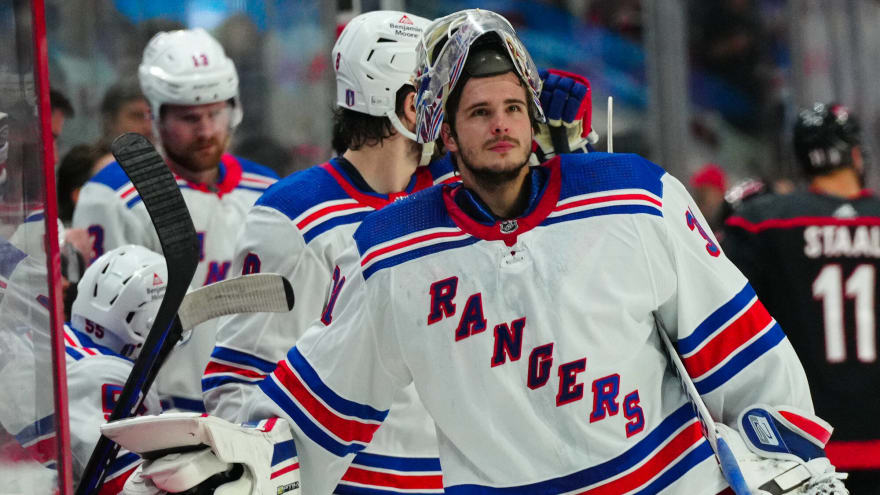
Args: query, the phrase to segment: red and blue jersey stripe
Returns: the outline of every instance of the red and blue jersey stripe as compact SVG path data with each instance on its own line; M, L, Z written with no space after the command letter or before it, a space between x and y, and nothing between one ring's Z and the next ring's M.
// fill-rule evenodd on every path
M689 336L678 340L678 349L686 369L693 380L697 390L701 394L709 393L721 386L751 363L781 342L786 338L781 328L769 314L757 297L751 285L747 284L741 291L702 321Z
M52 467L57 457L55 433L55 418L54 414L50 414L29 425L25 428L15 435L16 440L30 455L33 459L47 467Z
M102 355L111 356L131 362L131 360L123 356L104 346L96 344L85 334L73 329L65 324L64 331L65 349L67 356L77 361L89 356Z
M456 227L440 227L410 234L370 248L362 255L361 262L364 278L368 279L372 274L381 269L390 267L431 254L474 244L481 240L462 231Z
M385 207L401 198L428 188L435 184L458 181L450 158L447 156L432 162L428 167L419 167L413 175L405 189L401 193L385 194L361 190L349 176L337 157L323 164L295 173L281 180L279 184L257 201L257 205L275 209L287 216L301 233L307 244L321 234L343 225L359 224L367 214Z
M664 419L639 442L616 457L600 464L560 477L531 484L498 488L475 484L465 484L445 487L445 493L452 495L490 494L521 495L574 493L596 495L629 493L638 494L654 494L669 486L699 464L713 456L713 451L701 431L701 426L690 405L685 404Z
M255 384L263 379L276 368L276 364L245 352L226 347L216 346L206 367L202 380L202 390L207 391L231 383L240 383Z
M291 418L310 439L328 451L340 457L363 450L388 414L388 410L378 410L366 404L361 404L344 398L338 395L324 383L295 346L288 352L287 359L280 362L274 372L260 383L261 390L272 400Z
M405 494L409 495L438 494L443 493L443 483L440 462L438 458L407 458L359 452L333 492L338 495L394 495Z

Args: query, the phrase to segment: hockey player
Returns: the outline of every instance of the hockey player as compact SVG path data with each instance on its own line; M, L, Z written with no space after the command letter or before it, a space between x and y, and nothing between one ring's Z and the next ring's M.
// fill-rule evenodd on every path
M174 172L200 238L200 262L192 282L194 286L206 285L228 277L236 238L248 210L262 193L278 178L275 173L264 167L225 153L232 133L243 117L238 94L238 77L235 67L218 42L202 29L157 33L145 48L139 74L141 88L150 104L154 129L169 167ZM110 249L128 243L142 245L156 251L161 248L148 214L137 193L120 166L114 163L103 169L84 186L74 213L73 226L87 229L93 241L93 259ZM175 370L173 374L163 373L158 380L159 390L172 408L202 411L200 379L214 343L213 328L201 328L180 350L164 370Z
M799 113L794 130L794 153L809 184L808 190L783 195L766 193L747 202L727 220L723 249L749 279L768 309L786 330L806 369L818 413L836 426L834 439L827 447L828 456L837 467L849 472L848 486L857 494L880 493L880 431L875 423L880 411L880 369L877 362L878 269L880 265L880 200L868 190L863 189L865 168L860 143L860 130L856 118L846 107L832 104L817 104Z
M71 322L64 328L67 362L68 401L74 481L78 481L100 436L100 425L106 422L123 387L164 295L167 270L162 256L140 246L126 245L107 252L91 265L80 281L78 295L73 305ZM18 431L15 439L31 453L36 460L47 465L55 461L54 415L49 415ZM101 493L118 493L126 480L141 461L137 455L122 450L109 469ZM157 414L161 410L156 392L150 391L138 413Z
M337 78L337 107L333 143L340 155L329 162L287 177L261 198L249 214L233 266L235 272L269 271L284 274L294 283L298 301L291 315L256 314L234 316L222 324L218 334L218 343L202 380L207 411L235 422L249 396L259 391L255 385L270 371L311 322L320 319L328 325L336 293L343 283L334 261L353 241L351 235L367 214L433 184L457 181L449 155L435 160L426 167L418 167L422 148L415 141L415 90L410 81L415 68L415 49L426 20L403 12L379 11L362 14L350 21L334 46L332 56ZM373 493L407 489L422 493L443 490L434 427L411 386L397 395L390 417L369 447L357 455L337 489L337 493ZM577 81L550 74L561 97L546 96L547 103L568 104L566 123L584 125L576 111L589 104L586 85L580 84L580 94L573 90ZM577 126L571 147L583 144L582 128Z
M414 88L410 82L415 66L415 47L427 20L404 12L375 10L352 18L340 35L332 51L337 83L337 109L335 113L333 143L339 155L328 162L287 177L262 197L248 215L233 264L234 273L271 272L284 274L293 283L298 302L291 313L237 315L221 323L216 345L202 381L206 406L209 412L235 422L249 396L260 393L255 384L275 367L312 321L319 319L324 308L332 304L332 288L340 284L338 271L334 272L334 261L351 242L351 236L365 215L433 184L456 180L449 159L436 160L427 167L419 167L421 148L415 141ZM338 493L362 493L366 490L414 489L422 493L442 491L441 475L433 426L411 387L397 396L394 418L369 448L357 458L340 484Z
M847 493L820 453L831 427L811 415L812 405L803 371L782 331L756 298L742 274L723 256L682 185L658 167L634 155L562 155L538 167L528 168L533 124L543 118L538 102L540 83L536 69L507 21L494 13L472 9L438 19L426 28L418 64L417 135L425 143L440 135L453 156L463 182L424 190L367 216L354 234L356 244L339 257L339 277L321 323L316 323L259 386L265 395L244 402L245 415L255 419L281 415L293 424L305 493L330 493L354 456L381 432L396 392L412 382L436 425L445 493L719 493L727 487L687 398L670 369L659 332L664 330L677 344L697 388L715 418L741 430L749 425L737 419L755 403L765 403L766 416L753 417L764 439L782 445L776 432L783 429L814 452L803 460L791 461L807 474L802 487Z

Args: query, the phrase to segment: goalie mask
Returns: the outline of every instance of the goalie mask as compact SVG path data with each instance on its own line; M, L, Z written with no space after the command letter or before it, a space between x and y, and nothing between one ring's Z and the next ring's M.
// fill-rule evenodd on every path
M504 71L513 70L522 81L530 98L530 110L533 117L541 123L545 120L539 97L542 83L536 67L529 54L516 35L515 31L505 18L493 12L477 9L472 9L455 13L433 21L427 28L417 50L417 95L416 102L418 143L432 143L438 138L446 109L447 99L465 73L468 55L474 45L493 44L498 52L510 60L494 60L491 56L480 65L491 72L472 75L486 76L494 75L493 68Z
M397 91L406 84L410 84L416 65L415 50L424 29L428 23L427 19L397 11L375 11L359 15L350 21L337 39L332 51L332 60L336 73L337 106L370 115L387 117L398 132L412 140L416 139L415 135L404 127L397 116L395 107Z
M232 102L231 129L235 128L242 120L242 110L239 98L237 72L233 62L227 57L223 48L206 30L200 29L159 32L150 41L144 51L143 58L138 70L138 75L141 88L150 105L153 118L154 131L159 135L156 128L160 115L161 106L165 104L182 105L198 105L228 101Z
M89 266L78 285L78 293L71 310L71 324L73 328L87 335L97 344L104 346L126 357L136 358L158 311L164 295L168 276L164 257L142 246L127 245L112 250L99 257Z

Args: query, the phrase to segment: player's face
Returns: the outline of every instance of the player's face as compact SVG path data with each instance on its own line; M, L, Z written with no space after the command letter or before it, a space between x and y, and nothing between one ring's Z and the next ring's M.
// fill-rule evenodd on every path
M210 170L217 167L229 141L230 135L231 107L225 101L202 105L164 105L162 115L158 128L164 150L169 159L186 169L195 172Z
M532 142L532 129L529 116L526 92L519 79L513 72L496 76L469 79L464 87L455 117L455 134L451 133L448 124L444 130L444 143L449 150L457 154L460 172L466 184L471 180L494 183L504 183L522 176L526 170Z
M125 103L121 106L115 116L110 134L114 137L125 132L135 132L143 135L152 141L152 127L150 119L150 107L146 100L142 98L136 98Z

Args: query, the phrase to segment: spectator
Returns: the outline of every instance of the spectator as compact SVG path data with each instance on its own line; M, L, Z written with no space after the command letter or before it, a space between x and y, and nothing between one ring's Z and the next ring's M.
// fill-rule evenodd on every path
M71 148L61 160L57 172L57 183L58 211L59 219L68 227L72 220L74 208L79 196L80 188L105 165L109 150L106 145L102 144L91 145L87 144L80 144Z
M720 220L721 208L724 201L724 196L727 189L727 176L723 169L716 164L707 163L690 177L690 186L698 207L708 222L710 227L714 231L718 231L721 226Z
M101 104L102 128L102 139L109 143L119 135L128 132L135 132L143 135L152 141L153 137L149 105L141 90L137 81L132 79L118 82L109 88L105 94Z
M65 124L66 120L74 117L75 113L74 109L69 99L62 93L55 89L50 89L51 126L51 130L53 138L53 145L54 159L58 161L58 143Z

